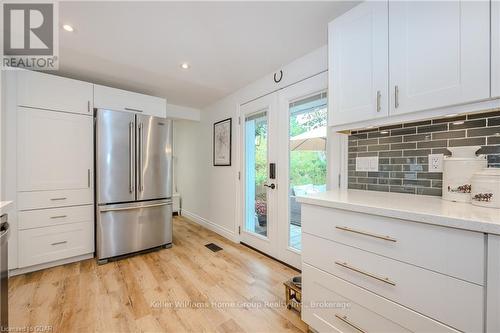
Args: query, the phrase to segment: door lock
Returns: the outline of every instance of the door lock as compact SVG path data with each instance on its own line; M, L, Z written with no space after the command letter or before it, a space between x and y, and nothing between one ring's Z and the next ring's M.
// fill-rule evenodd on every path
M264 184L264 186L270 188L274 190L276 187L277 186L273 183L269 185L268 184Z

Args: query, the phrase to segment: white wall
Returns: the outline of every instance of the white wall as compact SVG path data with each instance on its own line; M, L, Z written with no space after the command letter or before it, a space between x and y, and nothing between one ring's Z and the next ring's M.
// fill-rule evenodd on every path
M199 121L200 119L200 110L198 109L167 103L167 116L168 118L179 119L184 119L188 120Z
M272 73L208 107L201 111L201 117L199 125L187 124L180 125L185 133L178 133L190 144L182 143L186 151L181 152L181 147L177 146L177 152L185 157L178 157L177 170L183 174L177 173L180 194L182 198L182 211L185 216L209 228L234 241L239 241L238 228L239 183L238 179L239 163L239 141L238 124L239 106L244 103L283 88L289 85L327 70L327 47L325 46L283 67L283 80L278 84L274 83ZM214 167L212 159L212 129L214 123L227 118L233 118L232 155L232 165L225 167ZM192 134L190 138L186 137L187 133ZM176 136L177 140L182 140Z

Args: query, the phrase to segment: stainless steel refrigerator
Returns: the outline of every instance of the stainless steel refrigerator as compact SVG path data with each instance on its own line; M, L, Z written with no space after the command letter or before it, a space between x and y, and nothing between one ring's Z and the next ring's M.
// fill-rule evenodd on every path
M96 118L96 146L95 150L96 166L96 242L97 256L100 263L104 263L110 258L162 246L169 247L172 241L172 121L167 119L126 112L97 109L95 114Z

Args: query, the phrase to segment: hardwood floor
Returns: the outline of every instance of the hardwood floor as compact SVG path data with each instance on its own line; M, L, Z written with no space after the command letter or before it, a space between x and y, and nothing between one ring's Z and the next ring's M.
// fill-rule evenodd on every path
M47 332L263 332L307 332L307 327L296 312L287 310L284 304L284 288L282 282L298 273L293 270L242 245L233 243L216 234L181 217L175 217L174 222L174 244L172 248L141 255L99 266L93 259L18 276L10 279L9 296L10 326L15 329L32 328ZM203 246L211 241L224 249L215 253Z

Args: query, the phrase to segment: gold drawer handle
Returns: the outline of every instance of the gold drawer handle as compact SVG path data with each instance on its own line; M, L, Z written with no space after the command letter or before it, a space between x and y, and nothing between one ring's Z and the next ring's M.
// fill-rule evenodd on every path
M335 317L362 333L367 333L367 331L366 331L357 325L350 321L347 317L348 316L344 316L337 314L335 314Z
M56 219L65 218L68 216L66 215L61 215L57 216L53 216L49 217L52 219Z
M68 242L66 241L59 241L61 242L57 242L50 244L53 246L65 244Z
M65 200L68 198L64 197L61 197L57 198L53 198L49 199L52 201L56 201Z
M334 228L341 230L354 233L363 235L380 239L393 242L397 242L397 240L396 239L389 236L386 236L372 233L358 230L350 228L346 226L337 226Z
M389 284L396 287L396 283L391 280L387 277L381 277L371 273L362 270L358 268L354 267L350 265L346 262L341 262L335 261L335 264L348 269L364 275L375 279L382 282Z

